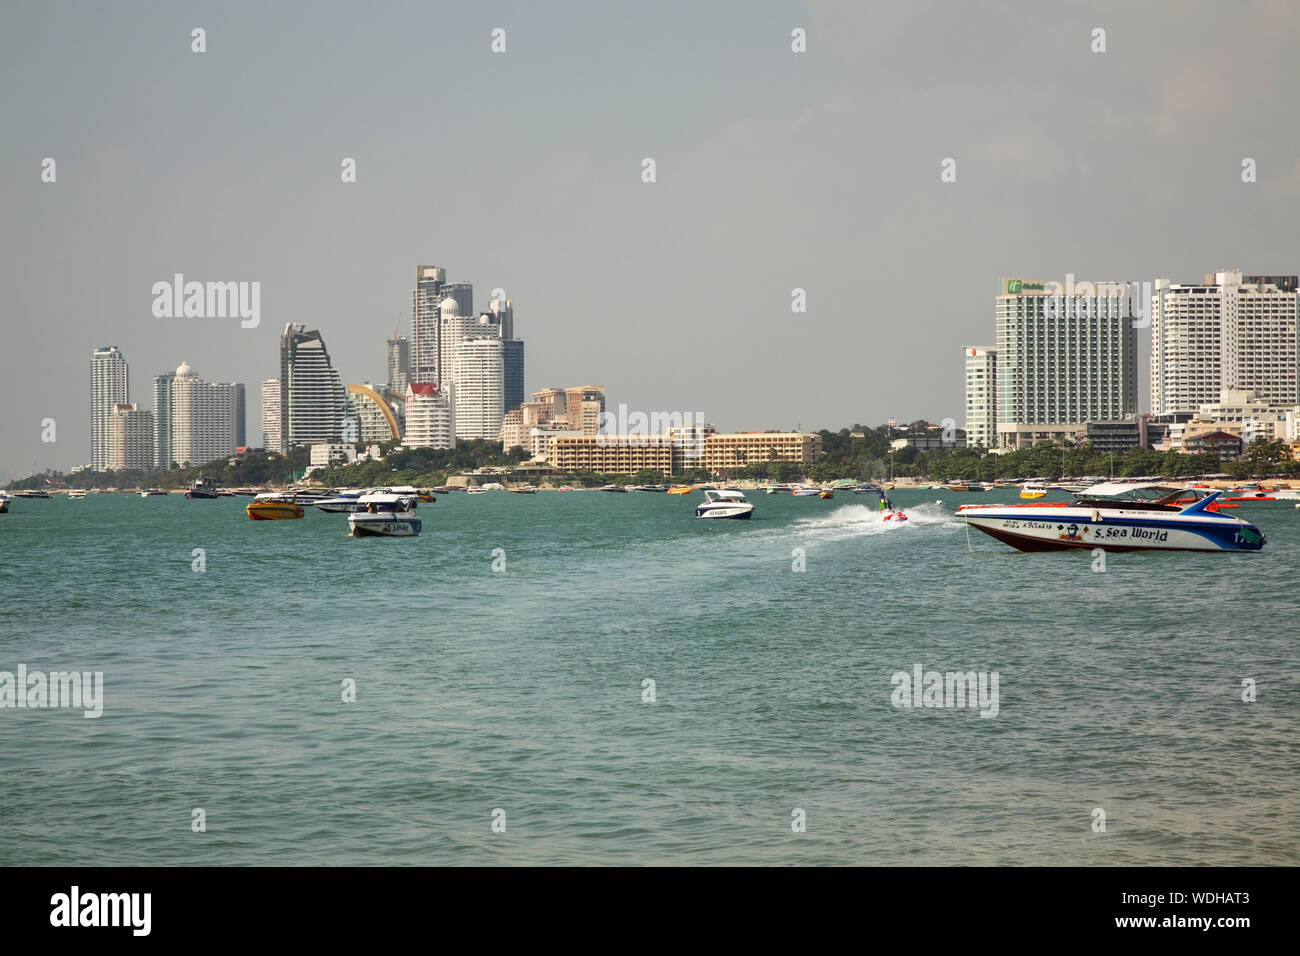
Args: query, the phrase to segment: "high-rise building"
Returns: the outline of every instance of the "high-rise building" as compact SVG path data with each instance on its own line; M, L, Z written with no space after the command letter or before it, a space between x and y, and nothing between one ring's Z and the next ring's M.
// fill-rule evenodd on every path
M233 455L236 447L235 412L238 404L236 397L237 385L212 383L202 381L187 363L182 363L177 369L171 385L171 444L170 459L183 467L200 465Z
M408 381L425 382L437 381L439 373L439 304L443 297L440 292L446 277L445 268L429 265L417 265L415 279L416 283L412 295L412 339Z
M154 416L150 411L141 411L136 403L116 403L110 416L109 427L109 450L107 468L114 471L133 470L153 470L155 461L154 444Z
M1207 275L1203 284L1174 284L1158 279L1151 303L1152 352L1151 357L1151 411L1157 415L1194 411L1204 404L1216 402L1223 390L1253 390L1263 402L1294 405L1300 398L1298 379L1300 300L1296 276L1243 276L1240 270L1226 270Z
M997 349L981 347L964 347L965 371L966 417L965 428L968 447L982 446L987 449L996 447L997 423L996 385L997 381Z
M597 435L600 429L600 416L605 410L605 395L604 386L596 385L590 385L565 389L565 402L566 416L569 427L586 435Z
M281 414L281 452L302 444L340 441L346 409L346 394L340 376L332 364L321 333L317 330L307 330L304 325L291 323L285 326L281 342L280 410Z
M524 380L524 341L520 339L503 339L503 407L508 411L518 409L525 401Z
M246 389L244 383L231 383L232 413L234 442L236 448L247 447L246 432Z
M439 350L441 356L437 370L439 384L449 384L454 382L456 371L456 358L458 346L467 339L474 338L479 327L478 322L472 313L464 314L460 313L458 301L450 296L443 299L439 304Z
M1068 294L1060 295L1061 283L1003 278L1001 294L996 297L997 392L996 397L998 444L1002 447L1024 447L1057 432L1073 430L1087 422L1118 421L1137 415L1136 336L1126 282L1080 283Z
M109 428L110 418L116 405L128 402L129 383L127 362L117 346L94 348L90 364L91 470L102 471L108 467L109 451Z
M281 433L281 388L279 379L269 379L262 382L261 393L262 447L266 450L278 451L282 448Z
M171 467L172 461L170 455L172 443L171 387L175 376L174 372L166 372L153 378L154 415L155 428L154 441L155 467L161 470L165 470Z
M461 439L498 439L504 415L503 398L503 348L500 339L466 338L457 347L453 380L456 438Z
M449 297L456 300L459 314L463 316L474 316L473 297L473 288L472 283L463 281L453 282L444 281L439 292L440 302Z
M404 445L410 447L426 447L438 449L449 449L455 446L456 435L454 426L455 412L451 389L432 383L409 383L405 403L406 409Z
M394 337L387 340L387 375L386 386L389 392L404 394L410 378L410 344L407 338L394 333Z

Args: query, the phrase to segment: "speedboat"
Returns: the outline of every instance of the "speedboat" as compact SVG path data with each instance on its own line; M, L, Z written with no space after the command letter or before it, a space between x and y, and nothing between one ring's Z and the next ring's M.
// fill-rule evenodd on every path
M219 483L214 479L208 478L201 475L190 482L185 495L186 499L216 499L220 497Z
M7 513L9 509L10 498L5 492L0 492L0 513Z
M731 490L706 490L705 500L697 506L695 514L696 518L721 519L749 519L752 515L755 505L747 500L742 492Z
M1238 552L1261 551L1266 539L1254 524L1218 511L1219 490L1197 489L1166 483L1142 483L1102 482L1077 493L1075 502L1010 505L963 505L955 516L964 523L1024 552L1076 548L1126 551L1147 549Z
M667 491L667 494L688 494L693 490L692 486L686 485L671 486Z
M834 495L833 489L828 488L821 491L819 495L820 499L826 500L833 499Z
M139 494L142 498L154 496L168 496L168 491L156 488L148 488L140 490Z
M318 500L313 503L316 508L324 512L337 513L351 513L360 509L359 498L365 493L364 489L343 489L336 492L334 496Z
M668 486L659 484L645 484L633 486L632 491L639 492L664 493L668 492Z
M525 485L520 487L508 489L511 493L522 494L536 494L539 489L532 485Z
M1045 497L1047 493L1047 489L1041 485L1037 484L1028 483L1022 486L1019 495L1021 499L1037 499Z
M886 511L882 516L882 521L896 524L900 524L908 520L908 516L901 510Z
M351 535L355 537L372 536L417 536L422 528L422 521L416 513L419 496L379 492L361 496L358 500L364 508L349 515L348 519Z
M256 495L246 507L246 512L251 520L282 520L303 518L305 513L303 506L297 502L293 496L280 493L265 493Z
M480 494L487 494L486 489L479 487L470 487L466 489L466 493L475 495Z
M628 489L626 487L621 485L608 484L601 487L599 490L607 492L625 493Z
M800 486L792 489L792 496L797 496L801 497L808 496L818 496L822 493L818 487Z
M67 495L69 500L79 499L83 499L87 497L87 491L83 490L70 490Z
M852 487L852 493L857 494L879 494L882 489L878 486L865 483L861 483Z
M42 489L30 489L28 490L20 490L13 493L13 497L17 497L33 499L50 499L49 493Z

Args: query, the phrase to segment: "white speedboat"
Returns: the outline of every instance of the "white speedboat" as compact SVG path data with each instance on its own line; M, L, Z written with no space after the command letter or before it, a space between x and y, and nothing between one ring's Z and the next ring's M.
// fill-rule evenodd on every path
M362 509L359 500L365 493L365 489L344 489L337 492L334 496L320 499L313 503L318 510L333 513L352 513Z
M705 500L696 507L696 518L723 519L749 519L755 507L753 503L749 502L742 492L730 490L706 490Z
M1133 483L1103 482L1078 493L1076 502L1011 505L963 505L955 516L970 526L1024 552L1076 548L1127 551L1145 549L1242 552L1260 551L1266 540L1256 525L1217 511L1218 490L1189 488L1165 483Z
M422 529L422 521L416 513L418 498L413 495L403 495L381 492L363 495L358 498L361 509L350 514L348 518L351 535L355 537L370 536L417 536Z
M0 491L0 513L5 513L9 511L10 497L5 493Z

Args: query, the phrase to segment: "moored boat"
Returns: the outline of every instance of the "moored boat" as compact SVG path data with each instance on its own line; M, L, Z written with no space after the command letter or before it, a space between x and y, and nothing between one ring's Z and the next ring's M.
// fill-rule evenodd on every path
M216 499L220 497L220 490L219 483L214 479L200 475L189 483L185 496L188 499Z
M166 496L169 494L167 490L155 488L148 488L146 489L141 489L139 495L143 498L155 496Z
M416 513L419 496L379 492L361 496L359 501L363 508L348 516L350 534L355 537L376 536L409 537L418 536L422 529L422 520Z
M693 490L691 485L676 485L668 488L667 494L688 494ZM772 493L769 489L768 493Z
M1128 551L1149 549L1220 552L1259 552L1267 539L1254 524L1218 511L1221 491L1191 488L1165 483L1136 483L1102 482L1078 493L1076 502L1011 505L963 505L955 516L964 523L1024 552L1076 548Z
M278 520L299 519L304 517L305 509L295 500L294 496L277 493L258 494L246 507L246 513L251 520Z

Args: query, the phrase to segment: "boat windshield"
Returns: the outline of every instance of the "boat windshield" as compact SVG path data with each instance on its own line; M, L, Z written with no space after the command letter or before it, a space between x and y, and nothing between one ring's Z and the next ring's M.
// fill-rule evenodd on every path
M1075 493L1079 503L1114 506L1120 504L1131 507L1165 508L1179 510L1214 493L1214 489L1201 489L1164 483L1156 484L1131 484L1104 482Z

